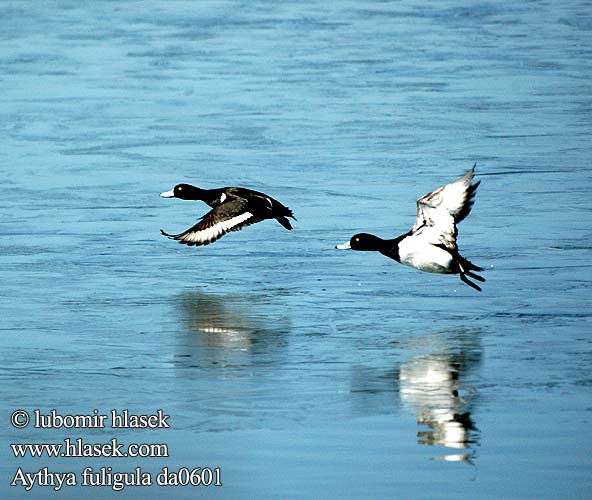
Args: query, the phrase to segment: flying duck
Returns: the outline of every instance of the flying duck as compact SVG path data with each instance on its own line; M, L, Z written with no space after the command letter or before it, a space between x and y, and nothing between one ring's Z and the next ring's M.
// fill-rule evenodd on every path
M368 251L377 251L403 264L425 272L444 274L459 274L462 281L480 292L482 288L467 277L485 283L485 279L474 272L484 270L460 255L456 243L458 231L456 225L468 215L473 204L475 194L480 182L472 183L476 164L462 177L425 195L417 200L417 211L415 224L409 232L394 239L384 240L371 234L363 233L356 234L347 242L335 248Z
M169 234L161 229L163 235L190 246L198 246L210 244L218 239L228 232L237 231L246 226L268 219L275 219L286 229L291 231L292 227L287 217L295 218L291 210L276 200L263 193L240 187L227 187L216 189L203 189L187 184L178 184L171 190L160 194L161 197L170 198L174 197L186 200L201 200L213 209L203 216L197 224L178 234Z

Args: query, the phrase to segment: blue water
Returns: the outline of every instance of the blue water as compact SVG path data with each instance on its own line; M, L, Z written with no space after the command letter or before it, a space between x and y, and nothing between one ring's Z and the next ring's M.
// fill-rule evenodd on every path
M589 498L592 486L592 266L591 261L592 3L588 1L542 2L389 2L67 1L0 1L0 111L2 194L0 200L1 436L0 495L4 498L210 498L237 499L498 498ZM416 198L464 173L475 162L481 184L472 214L459 226L461 253L487 270L481 295L453 277L419 273L378 255L333 250L359 230L394 238L413 225ZM210 188L235 184L263 191L292 208L298 220L292 233L268 220L202 248L188 248L160 236L159 228L179 233L207 211L205 204L158 198L179 181ZM87 466L122 472L220 466L223 487L128 487L117 493L108 487L36 487L30 492L11 484L17 469L81 472ZM74 415L107 414L113 409L148 415L161 409L169 416L170 429L14 429L9 416L17 409ZM168 458L15 458L8 443L58 443L81 436L89 442L167 443Z

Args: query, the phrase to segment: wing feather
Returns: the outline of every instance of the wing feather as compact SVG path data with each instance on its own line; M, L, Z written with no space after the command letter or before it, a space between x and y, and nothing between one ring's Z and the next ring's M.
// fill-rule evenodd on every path
M231 211L228 205L223 203L217 206L201 218L199 222L190 228L183 232L175 235L169 234L162 230L161 233L168 237L190 246L198 246L210 244L218 239L228 232L237 231L249 225L253 224L263 219L254 216L251 212L245 210L246 203L240 205L238 211L236 204Z
M479 182L471 184L474 176L475 165L464 176L425 195L417 200L417 211L415 223L411 231L414 236L418 236L432 244L442 244L452 250L456 250L456 238L458 233L456 224L463 220L470 212Z

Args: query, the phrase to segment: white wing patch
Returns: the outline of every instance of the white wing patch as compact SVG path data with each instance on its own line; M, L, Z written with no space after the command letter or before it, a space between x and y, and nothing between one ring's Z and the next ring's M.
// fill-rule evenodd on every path
M438 218L448 219L451 215L453 223L460 222L468 213L472 204L472 198L479 182L472 186L474 167L464 175L464 176L425 195L417 200L417 210L416 221L412 231L417 231L424 223L428 222L436 223Z
M411 235L418 241L423 241L432 245L444 244L447 248L456 249L456 235L457 231L454 219L451 215L445 212L437 211L433 211L424 225L419 227L420 228Z
M250 212L246 212L226 220L220 221L209 227L201 230L188 232L176 239L183 242L193 244L200 244L209 243L214 241L235 227L243 223L254 216Z
M472 199L479 182L472 185L474 166L464 176L425 195L417 200L417 209L416 220L411 232L416 241L423 241L428 244L437 245L442 244L452 250L456 250L456 240L457 232L456 223L461 221L469 213L472 203Z

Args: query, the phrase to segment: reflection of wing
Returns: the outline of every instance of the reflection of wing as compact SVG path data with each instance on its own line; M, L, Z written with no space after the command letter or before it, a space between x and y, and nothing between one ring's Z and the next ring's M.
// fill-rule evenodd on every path
M421 237L428 243L435 245L442 245L451 250L456 250L456 241L457 231L456 224L463 220L469 213L473 204L475 193L480 181L472 185L475 166L462 177L429 193L417 200L417 210L416 221L411 231L413 236Z
M231 203L226 202L217 206L201 218L199 222L190 228L180 234L174 235L169 234L162 230L162 234L190 246L195 246L206 245L215 241L228 232L233 231L237 231L247 226L263 220L254 216L247 208L247 201L241 198L234 197Z

